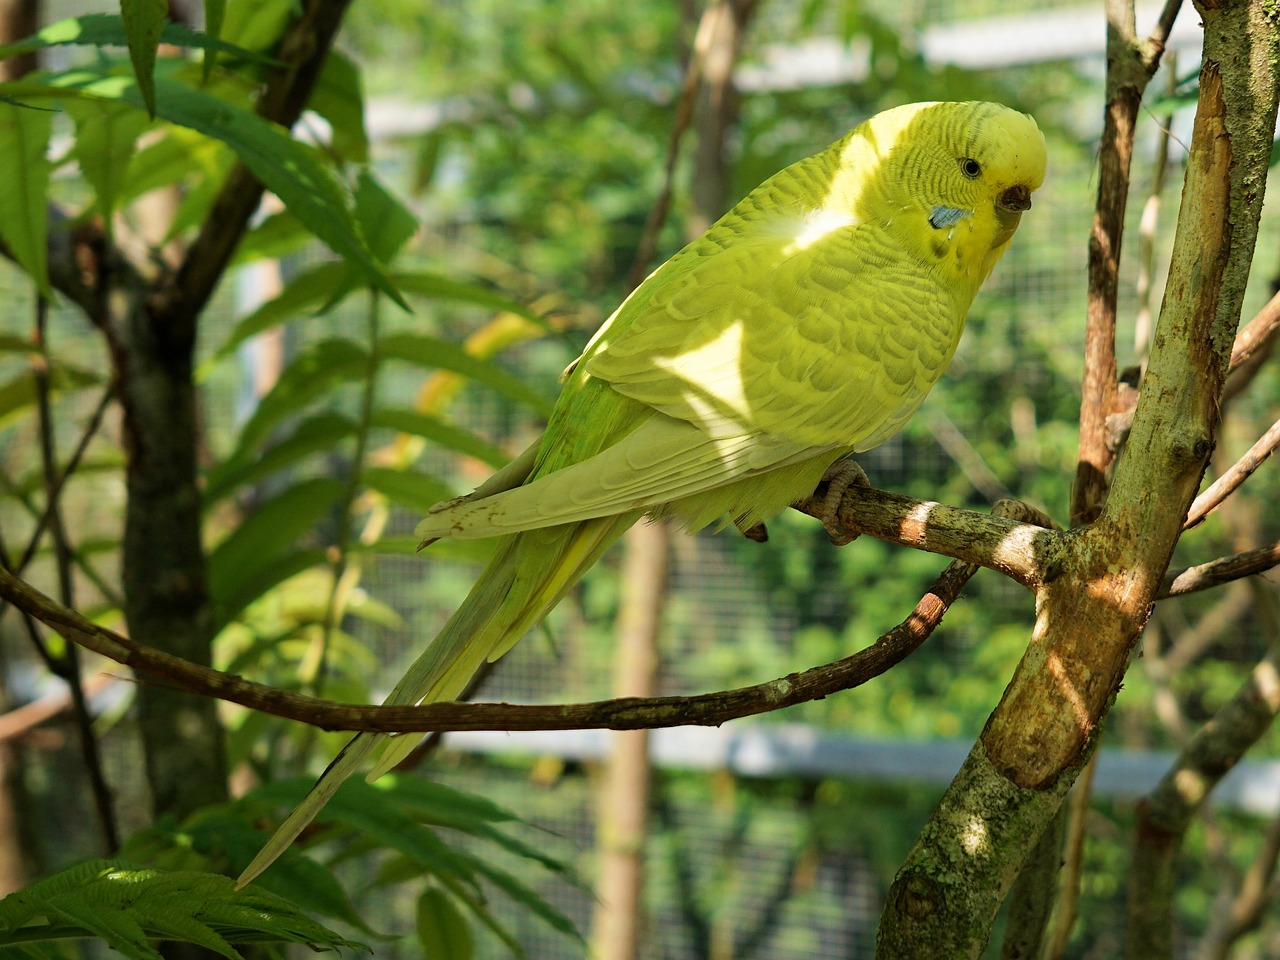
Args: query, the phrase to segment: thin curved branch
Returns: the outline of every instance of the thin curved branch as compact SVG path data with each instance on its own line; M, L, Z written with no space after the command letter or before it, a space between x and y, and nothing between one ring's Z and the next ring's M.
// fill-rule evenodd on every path
M687 725L719 725L727 721L821 698L866 682L900 662L930 636L977 567L952 561L904 621L868 647L841 660L764 683L692 697L629 698L569 705L536 705L439 703L420 707L358 706L290 693L203 666L138 643L98 625L58 603L0 568L0 596L72 641L150 677L197 693L326 729L386 732L453 730L632 729Z
M1188 530L1200 523L1229 496L1263 463L1268 459L1280 443L1280 420L1277 420L1246 453L1193 501L1184 525L1184 530Z
M1280 540L1271 544L1248 551L1226 556L1201 564L1166 574L1160 590L1154 599L1159 600L1210 589L1229 582L1265 572L1280 564Z

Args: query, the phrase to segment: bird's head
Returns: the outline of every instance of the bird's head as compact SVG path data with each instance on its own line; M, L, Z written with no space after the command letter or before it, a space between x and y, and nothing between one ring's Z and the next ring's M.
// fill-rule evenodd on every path
M889 223L906 244L921 256L980 284L1007 245L1044 178L1047 160L1045 140L1032 117L999 104L983 102L939 102L906 105L880 113L853 132L845 150L864 164L874 154L871 174L860 195L860 219Z

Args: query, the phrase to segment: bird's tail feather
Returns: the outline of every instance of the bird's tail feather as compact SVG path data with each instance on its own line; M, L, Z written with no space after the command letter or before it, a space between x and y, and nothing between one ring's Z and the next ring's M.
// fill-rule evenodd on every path
M485 660L495 661L506 653L562 599L564 595L637 517L623 515L595 519L572 525L525 532L506 539L500 548L508 553L492 561L462 606L428 648L417 659L388 698L387 703L440 702L458 697ZM367 777L370 783L398 765L417 746L418 735L391 736L383 745Z
M458 697L484 661L498 659L551 610L604 551L639 517L639 513L599 518L576 524L528 531L504 539L463 603L397 684L384 703L402 705L445 701ZM367 779L374 780L400 763L419 741L419 737L361 733L352 738L240 876L238 886L248 884L292 844L338 789L377 749L382 748Z

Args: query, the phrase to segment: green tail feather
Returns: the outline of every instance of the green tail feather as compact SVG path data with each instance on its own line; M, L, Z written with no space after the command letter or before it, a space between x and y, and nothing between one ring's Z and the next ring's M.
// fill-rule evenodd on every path
M463 603L402 678L384 702L399 705L447 701L460 695L484 661L497 659L542 619L600 556L641 514L633 513L521 533L504 539ZM418 736L359 733L347 744L240 876L238 887L251 882L297 839L347 778L357 771L375 750L382 749L367 779L374 780L400 763L420 740Z

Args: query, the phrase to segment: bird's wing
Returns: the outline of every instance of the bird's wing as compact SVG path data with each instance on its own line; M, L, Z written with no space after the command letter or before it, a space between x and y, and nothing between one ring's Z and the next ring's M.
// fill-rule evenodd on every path
M711 438L690 422L654 414L613 445L593 457L549 473L516 488L483 499L453 502L428 515L417 527L416 534L424 539L443 537L466 539L495 536L651 508L821 454L823 450L783 437L751 435Z
M620 392L668 415L694 424L710 437L783 436L812 447L870 448L897 430L915 411L952 356L963 325L963 307L926 264L905 256L881 225L849 223L807 239L802 226L791 237L781 224L702 257L684 257L668 277L655 273L644 296L629 303L635 315L618 321L585 360L585 370Z

